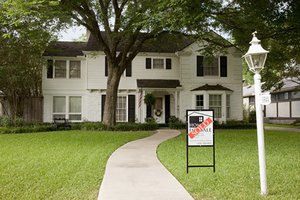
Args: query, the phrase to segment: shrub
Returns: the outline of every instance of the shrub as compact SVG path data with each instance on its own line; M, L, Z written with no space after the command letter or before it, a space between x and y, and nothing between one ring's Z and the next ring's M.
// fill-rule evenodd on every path
M10 117L5 115L6 116L1 116L0 119L0 127L9 127L13 125L13 123Z
M252 111L250 111L249 116L249 123L255 123L256 121L256 111L254 110Z
M186 124L184 123L178 118L174 116L171 116L169 119L169 128L174 129L184 129L186 128Z
M238 121L234 120L230 120L225 123L219 124L218 123L214 124L214 127L217 129L254 129L256 128L256 124L254 123L249 123L245 121Z

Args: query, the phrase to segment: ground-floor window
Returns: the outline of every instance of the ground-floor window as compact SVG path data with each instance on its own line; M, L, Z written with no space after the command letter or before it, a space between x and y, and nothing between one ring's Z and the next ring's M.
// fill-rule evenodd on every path
M80 121L81 119L81 106L82 108L81 104L82 100L81 102L81 97L79 96L70 96L69 99L69 120L76 120Z
M215 110L214 111L214 117L217 118L221 118L222 116L222 95L216 94L212 94L210 95L209 96L209 109Z
M127 120L126 115L127 117L127 97L125 96L118 96L117 102L116 115L116 121L119 122L126 122Z
M53 119L58 118L64 118L68 119L72 121L81 121L82 117L82 100L81 96L53 96Z
M203 110L204 106L204 96L202 95L196 95L196 109Z

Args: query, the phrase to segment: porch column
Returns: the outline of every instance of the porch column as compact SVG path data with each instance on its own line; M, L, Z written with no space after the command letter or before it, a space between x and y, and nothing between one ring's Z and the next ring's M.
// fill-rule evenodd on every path
M175 113L175 117L178 117L178 92L177 89L174 93L174 102L175 100L174 105L175 110L173 111L175 111L174 115Z
M139 114L140 118L140 122L143 123L145 122L145 117L144 113L146 113L145 108L146 110L146 107L144 103L144 99L146 92L145 90L142 90L142 96L140 110L140 116Z

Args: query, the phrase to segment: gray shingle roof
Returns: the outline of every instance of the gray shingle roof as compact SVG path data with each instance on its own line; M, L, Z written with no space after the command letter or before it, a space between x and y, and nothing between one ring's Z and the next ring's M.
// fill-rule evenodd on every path
M137 79L137 85L138 87L149 88L172 88L181 87L180 82L179 80L175 80L159 79Z
M71 57L82 56L87 44L86 42L71 42L57 41L49 44L43 55L46 56L62 56Z
M166 32L164 33L159 35L159 36L152 39L147 40L141 48L140 52L151 52L170 53L174 53L177 51L181 50L196 41L192 39L192 38L181 33L170 33ZM91 35L88 41L86 51L103 51L103 47L99 45L96 41L96 38ZM117 49L120 50L124 45L125 41L121 43L120 44ZM104 40L106 38L103 32L102 32ZM141 37L146 34L147 33L141 33Z

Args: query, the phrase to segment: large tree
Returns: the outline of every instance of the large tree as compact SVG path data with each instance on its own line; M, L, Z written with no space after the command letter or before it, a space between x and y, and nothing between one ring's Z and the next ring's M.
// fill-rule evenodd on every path
M216 16L218 21L222 28L232 34L233 42L239 46L245 53L249 47L249 42L252 36L251 34L255 29L258 33L258 37L262 42L262 46L266 49L270 51L262 77L265 82L264 87L268 89L280 82L283 78L292 77L298 77L298 82L300 86L300 68L294 65L300 62L300 1L296 0L246 0L230 0L224 7L223 11ZM245 70L245 74L250 73Z
M77 23L86 27L96 39L97 43L102 46L108 62L108 74L105 106L104 111L104 117L103 122L109 126L113 126L115 122L116 107L118 88L121 76L127 67L138 53L145 42L157 36L165 31L184 30L189 31L187 24L192 23L195 19L200 26L197 31L202 34L208 31L208 23L211 16L220 6L220 4L209 1L196 2L191 0L187 1L165 0L86 0L80 0L74 1L62 0L61 4L65 10ZM187 10L193 10L196 7L199 13L194 12L187 18L180 18Z
M22 1L15 0L11 1L0 1L0 4L0 69L0 90L8 102L10 110L10 115L13 120L17 117L23 117L24 103L25 98L36 96L41 96L41 76L42 66L44 65L42 55L54 32L60 28L54 18L49 16L44 16L39 12L38 7L33 8L34 4L29 4L25 6Z

